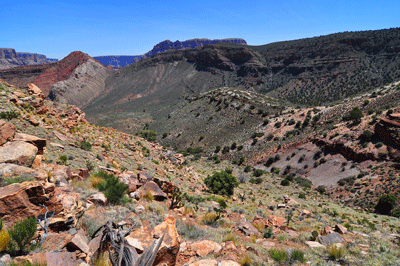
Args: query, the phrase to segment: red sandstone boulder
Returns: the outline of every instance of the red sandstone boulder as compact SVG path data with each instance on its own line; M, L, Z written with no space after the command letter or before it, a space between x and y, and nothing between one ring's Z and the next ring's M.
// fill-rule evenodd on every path
M38 215L45 212L45 208L38 206L40 204L45 204L54 194L54 184L46 184L36 181L26 182L9 185L4 187L0 187L0 215L6 224L12 224L19 220Z
M156 183L152 181L149 181L143 185L138 191L139 195L142 197L147 193L151 193L154 197L155 200L162 201L168 198L167 194L163 192L160 188Z
M167 227L166 234L162 243L159 250L158 250L154 265L163 265L172 266L176 264L176 262L180 246L180 238L175 225L176 221L174 217L166 217L162 223L158 225L153 229L147 225L142 226L142 228L132 232L129 237L138 241L142 247L146 248L150 246L154 239L157 239L161 237Z
M47 172L41 169L36 170L31 168L14 164L5 163L1 163L0 166L0 175L4 178L10 178L19 176L23 175L29 178L33 178L39 180L46 180L47 178Z
M217 253L222 249L221 245L215 242L208 240L202 240L204 241L189 242L185 242L181 243L178 258L178 264L181 265L193 262L196 258L200 257L204 257L211 253Z
M4 145L6 142L12 140L14 136L17 129L16 128L11 122L5 122L4 120L0 120L0 146Z
M80 263L77 258L75 253L73 252L67 252L63 251L65 252L58 252L38 253L34 253L26 256L18 257L14 259L14 262L18 263L18 265L28 262L32 264L38 263L40 264L44 264L48 266L76 266L80 265Z
M13 141L23 141L31 144L36 146L38 148L38 152L36 152L40 155L42 155L44 151L44 147L46 147L46 140L44 139L38 138L38 137L27 134L21 133L16 133Z
M38 151L37 147L29 143L22 141L15 141L11 142L7 142L4 146L0 147L0 163L13 163L19 165L26 166L30 167L34 160Z
M268 222L267 227L268 227L272 226L280 228L280 227L284 225L285 221L285 218L280 217L273 215L269 215L267 219L267 224Z
M28 93L31 95L33 95L38 98L42 98L42 99L44 98L44 94L43 94L41 89L34 84L32 83L31 83L27 85L28 89Z

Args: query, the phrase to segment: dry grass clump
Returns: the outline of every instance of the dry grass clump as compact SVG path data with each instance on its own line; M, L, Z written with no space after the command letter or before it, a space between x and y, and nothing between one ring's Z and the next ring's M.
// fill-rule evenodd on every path
M240 238L237 236L232 234L228 234L223 238L222 242L232 241L235 245L236 246L240 245Z
M104 252L95 256L91 259L90 265L95 266L113 266L109 258L108 251Z
M256 223L252 223L253 226L261 233L263 233L265 228L265 225L264 224Z
M102 178L98 176L90 176L88 179L88 180L90 183L92 187L94 187L100 183L102 182Z
M345 248L343 246L334 244L335 245L328 246L326 250L328 254L329 259L334 260L338 260L344 257L345 252Z
M201 223L205 225L211 225L215 224L217 216L217 214L213 212L209 212L205 213L201 219Z
M154 196L151 191L147 191L144 196L143 198L148 201L150 202L154 200Z

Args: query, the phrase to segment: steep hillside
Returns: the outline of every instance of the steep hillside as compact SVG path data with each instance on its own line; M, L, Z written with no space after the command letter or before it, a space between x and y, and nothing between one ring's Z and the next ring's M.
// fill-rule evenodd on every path
M81 107L88 103L88 102L102 93L105 87L105 79L113 72L100 63L91 58L90 57L87 61L79 65L74 69L69 78L60 81L52 85L48 97L53 101L72 104Z
M70 54L60 61L55 63L30 66L23 66L15 67L10 69L0 70L0 78L18 87L24 87L30 83L34 83L41 88L46 97L49 94L51 87L58 82L68 80L76 70L77 67L82 65L89 60L95 60L82 52L77 51ZM89 87L92 82L95 86L102 85L103 81L110 71L100 64L91 62L91 63L96 65L96 69L100 71L98 81L96 76L89 77L89 81L83 81L81 85ZM89 93L85 94L85 90L82 94L76 94L76 97L64 96L73 102L77 100L76 104L85 103L91 99L91 96L96 96L97 94L94 95L90 94L91 89L88 89ZM67 84L63 83L55 87L62 87L58 93L53 94L62 100L61 94L66 92L65 91ZM83 67L83 70L78 70L79 73L75 73L74 77L78 79L78 74L87 69L93 69L93 65L87 67ZM76 91L81 91L82 88L71 88ZM97 75L96 73L92 71L90 75Z
M260 72L263 71L264 60L258 53L246 48L215 47L211 45L201 48L161 53L126 67L112 74L106 81L106 88L104 93L83 108L91 121L104 125L113 126L119 124L128 124L122 120L135 117L144 121L148 119L155 119L155 116L172 112L183 98L212 90L219 87L232 87L247 88L259 82Z
M14 67L22 65L31 65L44 64L53 63L59 61L56 59L50 59L48 58L44 55L33 53L16 52L15 49L5 48L0 48L0 69L5 69Z

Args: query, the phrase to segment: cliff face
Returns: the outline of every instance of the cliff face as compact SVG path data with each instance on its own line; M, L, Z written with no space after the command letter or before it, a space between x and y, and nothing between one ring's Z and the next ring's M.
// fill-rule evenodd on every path
M88 55L78 51L75 51L70 54L59 62L48 64L15 67L10 69L0 70L0 78L11 84L12 84L18 87L23 87L30 83L34 83L40 88L41 88L46 97L48 95L52 86L56 83L60 81L69 79L72 74L77 67L90 59L94 60Z
M194 39L188 40L181 42L178 40L175 42L171 42L170 40L166 40L154 46L152 50L147 53L143 55L143 58L150 57L156 54L161 53L167 51L173 50L192 49L197 47L201 47L222 42L227 43L231 43L238 44L247 45L247 42L245 40L238 38L230 38L228 39L216 39L212 40L208 39Z
M139 61L145 58L150 57L159 53L175 50L190 49L223 42L236 44L247 45L246 41L240 38L215 39L213 40L202 38L204 39L194 39L183 41L182 42L178 40L174 42L167 40L161 42L155 45L152 50L143 55L133 56L102 56L92 57L96 60L107 66L116 67L124 67L131 64Z
M0 48L0 69L5 69L23 65L29 65L44 64L53 63L59 61L56 59L50 59L45 56L40 54L30 53L16 52L15 49L7 48Z

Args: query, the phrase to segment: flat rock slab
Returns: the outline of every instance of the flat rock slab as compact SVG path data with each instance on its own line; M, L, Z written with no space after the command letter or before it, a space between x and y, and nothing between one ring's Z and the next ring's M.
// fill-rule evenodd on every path
M23 257L21 257L21 261L20 262L28 261L32 263L37 263L44 264L48 266L76 266L80 265L76 257L76 254L72 252L51 252L47 253L36 253Z
M14 141L12 142L7 142L4 146L0 147L0 163L13 163L19 165L30 167L32 165L38 151L38 149L35 145L22 141Z
M35 170L31 168L18 165L9 163L0 163L0 176L5 177L13 177L22 176L30 178L34 178L36 179L43 180L47 177L47 173L43 170Z
M219 261L211 259L205 259L207 260L202 260L194 262L195 263L190 263L189 266L240 266L240 264L234 261L229 260L225 261Z
M333 233L323 236L319 236L318 238L318 242L325 246L327 246L342 242L346 242L345 241L338 233Z
M305 241L305 243L308 247L313 248L325 248L325 246L316 241Z
M16 133L14 138L13 141L22 141L30 143L34 145L38 148L38 154L42 155L47 142L46 140L35 136L23 133Z

